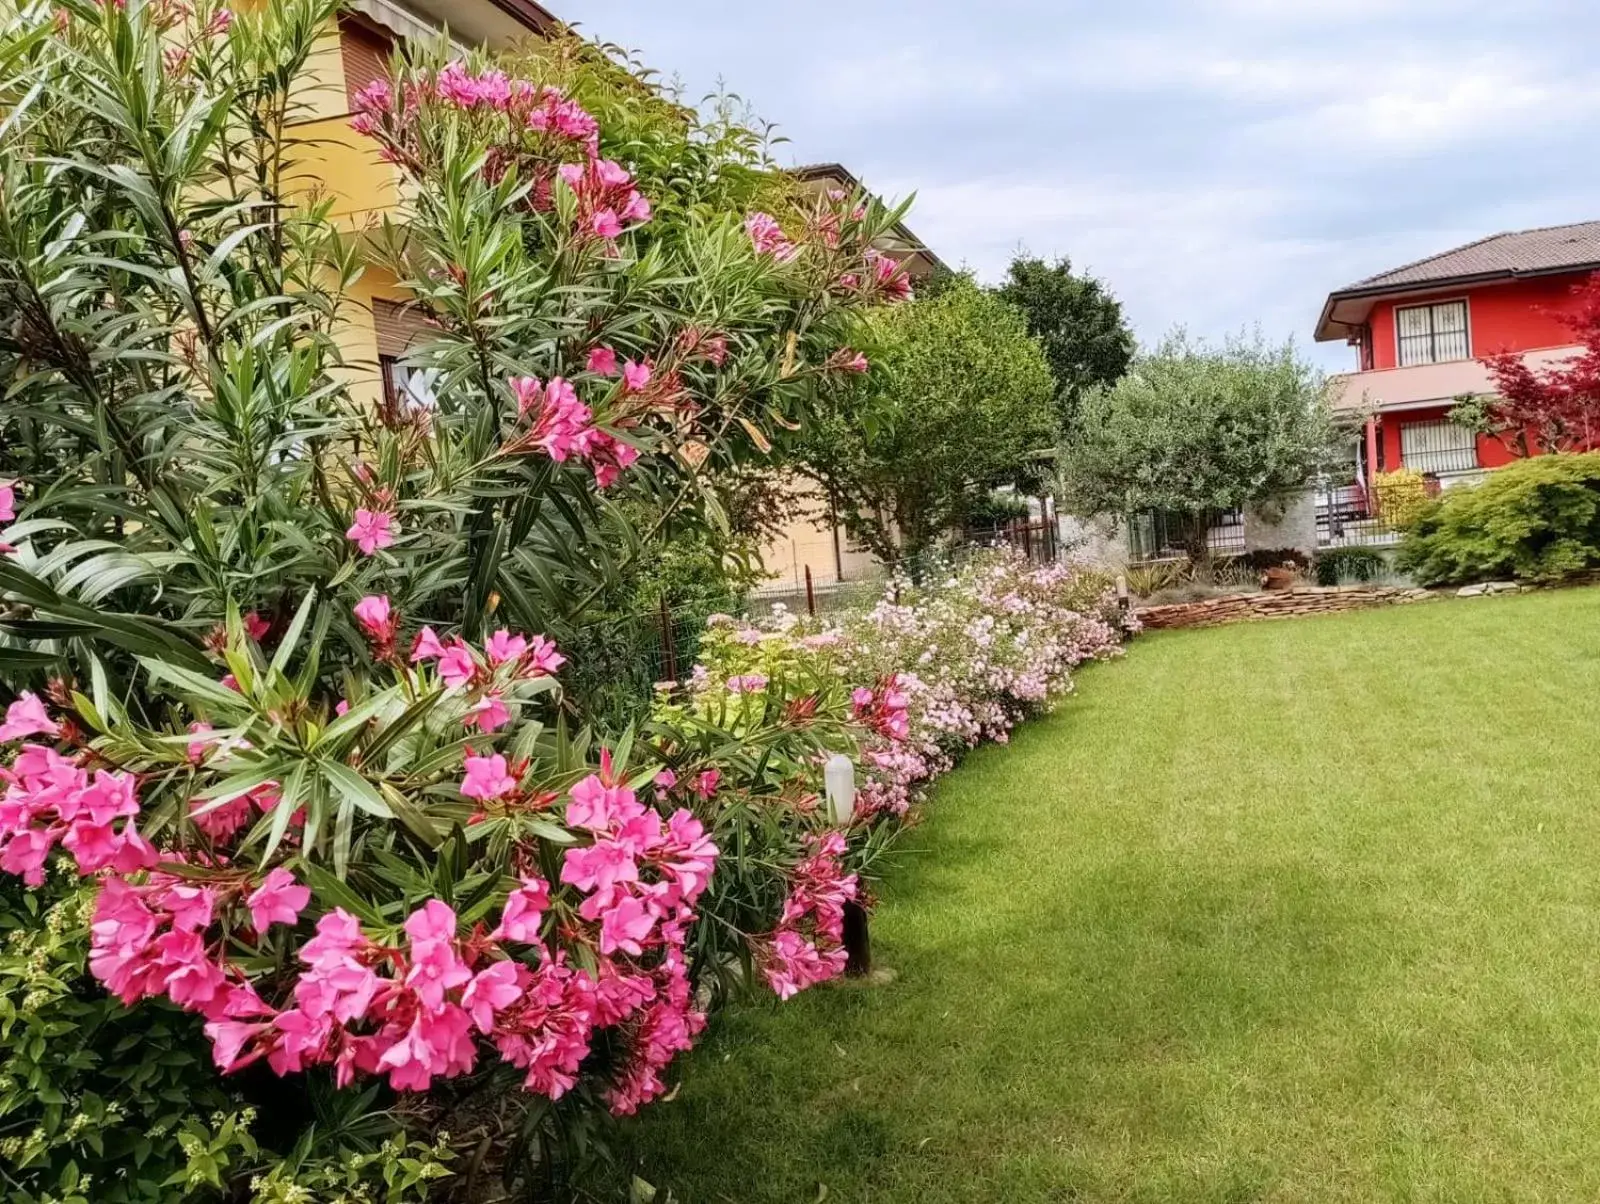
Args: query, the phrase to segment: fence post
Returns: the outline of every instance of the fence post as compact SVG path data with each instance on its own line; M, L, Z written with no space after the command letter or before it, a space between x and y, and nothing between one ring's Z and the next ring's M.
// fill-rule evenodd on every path
M1031 519L1023 520L1022 529L1022 542L1024 559L1033 560L1031 533Z
M808 616L816 616L816 605L812 573L809 564L806 564L804 572L805 591Z
M679 678L675 645L675 633L670 609L665 595L661 597L660 612L661 635L667 679L676 683Z

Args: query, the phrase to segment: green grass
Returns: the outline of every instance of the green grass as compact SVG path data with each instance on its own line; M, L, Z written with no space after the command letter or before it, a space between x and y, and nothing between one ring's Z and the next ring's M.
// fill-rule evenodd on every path
M727 1019L689 1059L681 1092L626 1129L625 1146L644 1176L688 1204L812 1201L943 1202L1592 1201L1600 1198L1600 662L1600 590L1455 602L1141 638L1123 661L1084 672L1077 696L1003 748L984 749L940 786L874 918L875 953L899 974L890 986L821 988L780 1007L750 1006Z

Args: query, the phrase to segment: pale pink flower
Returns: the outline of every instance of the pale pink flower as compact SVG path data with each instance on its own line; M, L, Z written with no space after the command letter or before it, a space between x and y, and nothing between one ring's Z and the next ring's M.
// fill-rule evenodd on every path
M356 509L354 521L346 533L347 537L356 544L364 555L373 555L381 548L390 546L395 541L392 529L393 516L385 512L376 512L365 509Z
M523 878L520 886L508 894L500 923L491 935L496 939L532 944L538 944L541 920L549 905L549 884L542 878L530 876Z
M389 599L382 595L369 595L361 599L353 609L354 616L371 638L381 643L392 640L395 634Z
M615 375L617 371L617 356L612 348L601 346L596 346L590 350L587 362L587 370L592 373L607 377Z
M294 924L310 901L311 891L307 886L297 884L292 874L282 867L274 867L267 875L260 886L248 896L247 902L256 932L263 933L274 923Z
M0 522L11 522L16 518L15 509L16 496L15 491L15 482L9 481L0 481Z
M441 678L449 688L453 688L464 685L475 675L477 667L469 647L459 637L455 637L444 649L439 661L438 670Z
M445 649L434 630L429 626L425 626L418 634L414 641L409 659L412 664L425 660L439 658L445 654Z
M519 659L527 649L527 642L523 637L512 635L507 629L499 629L491 635L485 644L485 654L490 666L496 667L507 662Z
M4 722L0 724L0 742L9 741L37 734L54 736L60 733L60 725L50 719L43 702L31 691L22 691L6 710Z
M622 375L625 390L629 392L641 392L647 388L653 375L653 364L648 360L638 362L629 359L623 366Z
M468 754L464 759L465 777L459 791L465 797L486 801L502 797L515 791L517 787L517 781L509 775L506 759L501 753L482 756Z

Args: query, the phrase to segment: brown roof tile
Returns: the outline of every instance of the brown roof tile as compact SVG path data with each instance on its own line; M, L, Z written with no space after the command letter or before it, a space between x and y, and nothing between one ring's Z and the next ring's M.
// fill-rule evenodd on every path
M1370 289L1389 286L1404 287L1485 275L1556 271L1600 264L1600 220L1496 234L1355 282L1338 292Z

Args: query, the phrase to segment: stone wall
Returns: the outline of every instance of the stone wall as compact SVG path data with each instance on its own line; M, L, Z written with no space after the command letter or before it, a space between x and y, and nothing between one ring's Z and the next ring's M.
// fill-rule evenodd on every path
M1302 586L1290 590L1227 595L1193 602L1145 607L1135 612L1146 629L1200 627L1252 620L1339 612L1376 606L1409 603L1440 596L1426 589L1358 586L1326 587Z

